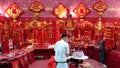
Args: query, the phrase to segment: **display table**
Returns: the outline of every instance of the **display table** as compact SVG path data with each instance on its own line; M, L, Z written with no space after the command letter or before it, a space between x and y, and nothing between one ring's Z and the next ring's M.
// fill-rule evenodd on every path
M50 49L46 48L35 48L34 53L35 56L37 57L42 56L46 59L48 59L55 54L54 49L48 48Z
M73 50L71 53L71 56L68 57L68 62L69 68L78 68L78 65L82 63L83 63L84 60L88 59L88 55L87 57L82 50L78 50L78 47L77 50Z
M31 63L33 63L35 61L34 58L34 49L22 49L20 50L16 50L8 54L4 54L0 55L0 68L28 68L28 64Z
M88 56L77 57L71 56L71 58L78 60L83 60L88 59Z
M107 68L119 68L120 62L120 51L116 50L106 50L106 56L105 60L106 58L105 62L107 66ZM100 62L99 51L98 50L98 46L89 46L89 47L85 49L86 48L80 47L82 48L77 47L79 48L76 47L75 49L77 50L80 49L78 50L82 49L84 51L85 55L86 55L91 59L93 59L99 62Z

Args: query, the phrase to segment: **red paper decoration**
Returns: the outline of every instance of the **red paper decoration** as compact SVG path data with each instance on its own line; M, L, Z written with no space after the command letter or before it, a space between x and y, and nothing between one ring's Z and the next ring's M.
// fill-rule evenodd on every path
M44 8L44 7L42 3L38 1L34 1L36 2L32 2L29 7L28 9L33 11L34 12L39 12L45 9Z
M16 19L23 11L17 4L13 3L12 3L5 11L8 15L14 19Z
M109 23L105 23L105 30L104 35L106 38L107 39L114 40L114 36L115 32L114 34L115 26L113 24L108 22Z
M114 33L115 29L115 25L114 27L113 23L107 22L109 23L105 23L105 28L104 37L106 38L105 42L105 46L111 48L113 48L115 43L115 38L114 40L115 36L114 38L115 34L115 31Z
M93 24L92 23L88 21L83 21L85 22L81 23L81 27L80 25L81 30L88 31L93 29Z
M56 16L60 18L64 18L68 13L68 9L61 3L53 10L53 12Z
M76 15L82 18L84 18L90 11L82 2L80 5L75 8L73 12L76 14L78 14Z
M100 2L96 2L93 7L93 9L99 11L97 12L102 12L108 8L105 2L99 1Z
M84 21L84 22L80 24L80 28L83 36L85 40L86 39L91 39L92 30L93 28L93 24L92 23L88 21Z
M103 11L104 11L108 8L105 2L99 1L97 2L93 5L93 9L97 11L99 16L99 20L101 20L101 15L102 17Z

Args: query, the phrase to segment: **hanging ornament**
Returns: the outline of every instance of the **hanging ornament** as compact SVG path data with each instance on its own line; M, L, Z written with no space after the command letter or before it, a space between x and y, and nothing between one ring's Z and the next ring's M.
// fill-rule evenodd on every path
M98 21L95 25L95 31L96 29L95 33L94 37L95 35L98 40L99 42L100 40L103 36L102 37L103 33L104 29L105 29L103 25L105 24L103 24L101 19L104 11L107 10L108 7L107 6L105 2L100 1L96 2L93 6L93 10L96 10L98 13Z
M105 41L105 46L109 48L113 48L115 43L115 39L116 41L115 36L115 27L113 23L108 22L106 23L105 24L105 29L104 33Z
M16 3L12 3L5 11L7 14L15 20L19 15L20 17L20 15L23 11Z
M87 6L82 3L80 3L73 11L74 13L82 19L90 12L90 10L86 7Z
M53 10L53 12L56 16L60 18L64 18L68 13L68 9L61 3Z
M32 20L29 24L29 28L36 28L41 29L41 22L40 22L37 20Z
M103 13L103 11L107 10L108 7L105 2L99 1L97 2L93 5L93 9L97 11L99 16L99 20L101 20L101 17Z
M107 6L105 2L99 1L100 2L96 2L93 7L93 9L99 12L103 12L103 11L107 10L108 7Z
M39 12L43 11L44 9L44 7L42 3L38 1L33 1L35 2L32 2L28 8L30 10L34 12L35 14L34 13L35 18L38 17L39 17Z
M32 28L37 28L41 29L40 26L41 28L41 23L37 20L39 16L39 13L44 10L44 7L42 3L38 1L33 1L35 2L32 2L28 8L30 10L34 12L34 19L29 23L29 27Z

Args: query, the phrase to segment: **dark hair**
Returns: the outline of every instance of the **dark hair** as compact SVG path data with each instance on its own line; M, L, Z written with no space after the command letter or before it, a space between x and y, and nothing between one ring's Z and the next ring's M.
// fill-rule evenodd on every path
M67 37L67 34L63 34L62 33L61 38Z

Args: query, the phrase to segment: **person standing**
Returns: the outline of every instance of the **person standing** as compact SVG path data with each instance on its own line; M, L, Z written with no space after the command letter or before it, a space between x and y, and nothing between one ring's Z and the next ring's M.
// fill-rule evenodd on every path
M107 65L105 65L105 38L102 38L99 43L99 50L100 62L104 65L102 66L107 67Z
M56 63L56 68L62 68L60 67L65 68L69 68L67 62L67 57L69 56L70 50L69 49L68 38L66 34L62 34L61 39L62 40L57 41L55 44L54 50L55 52L55 56L54 56Z

